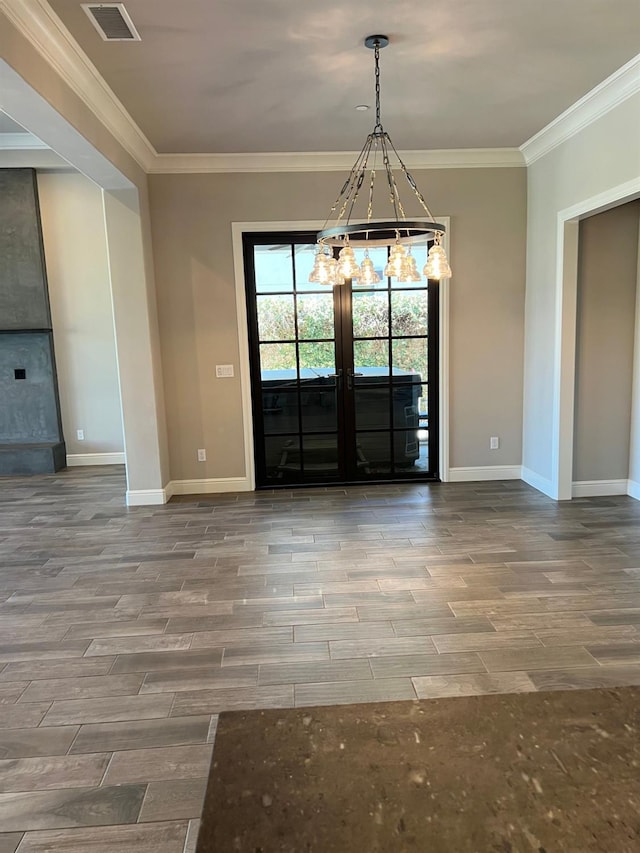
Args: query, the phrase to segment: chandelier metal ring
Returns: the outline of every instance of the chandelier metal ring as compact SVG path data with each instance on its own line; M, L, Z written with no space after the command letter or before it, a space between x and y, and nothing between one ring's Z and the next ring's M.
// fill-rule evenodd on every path
M412 220L403 220L399 222L395 220L358 223L334 227L322 230L317 235L317 242L325 246L341 247L349 243L353 246L365 248L396 243L404 244L423 243L434 238L436 233L444 234L446 230L444 225L434 222L424 222Z

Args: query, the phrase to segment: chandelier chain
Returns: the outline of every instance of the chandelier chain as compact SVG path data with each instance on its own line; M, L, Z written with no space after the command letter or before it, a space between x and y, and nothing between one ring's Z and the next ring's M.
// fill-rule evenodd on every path
M373 197L376 174L378 147L378 138L376 137L374 141L374 152L373 165L371 169L369 192L367 211L367 222L370 222L373 214Z
M398 161L400 167L406 179L413 191L420 204L430 218L433 219L433 216L429 208L423 195L418 188L415 180L407 168L395 147L390 137L387 135L388 141Z
M343 205L337 218L339 222L342 217L351 194L351 189L355 176L359 170L363 157L367 148L370 144L370 140L368 136L353 166L349 175L345 181L336 199L331 208L323 226L325 228L331 219L333 214L336 210L342 199L347 194Z
M402 219L406 219L393 173L387 146L388 137L385 132L380 137L387 180L389 188L390 201L393 207L394 213L396 220Z
M379 64L380 48L378 43L376 41L375 50L375 91L376 113L376 122L375 129L382 129L381 121L380 98L381 87L380 86L380 68Z
M348 214L347 217L347 224L350 222L352 213L365 177L368 162L368 158L371 150L371 143L367 148L365 157L361 164L361 167L357 179L355 183Z

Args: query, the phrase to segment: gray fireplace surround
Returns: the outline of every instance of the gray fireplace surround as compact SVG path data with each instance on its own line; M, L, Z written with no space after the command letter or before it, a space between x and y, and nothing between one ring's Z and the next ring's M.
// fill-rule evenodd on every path
M34 169L0 169L0 475L54 473L67 465L62 429L53 343L53 337L39 208L36 174Z

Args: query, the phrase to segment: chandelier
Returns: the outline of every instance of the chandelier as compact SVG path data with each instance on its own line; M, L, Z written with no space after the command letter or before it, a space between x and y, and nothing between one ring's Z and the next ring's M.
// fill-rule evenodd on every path
M389 38L383 35L372 35L365 39L364 45L375 52L375 96L376 122L356 160L317 238L317 247L314 265L308 281L328 285L340 285L352 279L362 286L378 283L380 278L368 253L369 246L390 246L384 276L397 278L400 283L421 281L411 244L433 240L422 274L428 279L443 279L452 276L442 241L446 226L435 222L423 196L383 127L380 116L380 50L389 44ZM394 168L408 184L427 216L427 221L407 220L394 173ZM392 210L392 217L380 222L373 214L377 173L384 175L379 182ZM365 221L353 221L354 209L364 187L363 198L367 204ZM364 260L358 264L353 248L365 248ZM334 258L333 247L340 248L338 258Z

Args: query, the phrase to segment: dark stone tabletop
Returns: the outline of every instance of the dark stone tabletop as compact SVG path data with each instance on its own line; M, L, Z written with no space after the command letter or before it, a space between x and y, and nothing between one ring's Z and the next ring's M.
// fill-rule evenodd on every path
M573 851L640 851L640 688L472 697L317 708L229 713L221 714L197 853L248 851L252 853L313 853L413 851L474 851L503 853Z

